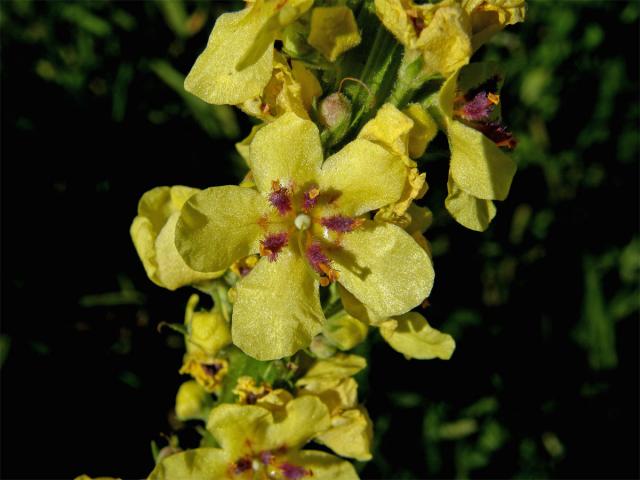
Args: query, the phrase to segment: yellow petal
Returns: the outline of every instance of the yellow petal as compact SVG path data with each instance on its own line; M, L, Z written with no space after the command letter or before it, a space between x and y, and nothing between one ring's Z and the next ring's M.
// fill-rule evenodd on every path
M245 53L236 66L237 70L242 70L257 62L265 50L273 47L273 42L280 34L285 27L293 22L308 10L313 3L313 0L256 0L253 4L250 12L247 17L251 17L251 24L260 25L259 29L256 26L252 40Z
M234 305L232 325L232 337L235 344L247 354L259 360L270 360L292 355L300 349L308 346L314 336L320 332L324 318L320 304L318 280L299 253L293 246L282 251L275 262L271 262L267 257L263 257L252 271L237 284L237 299Z
M143 195L138 206L138 215L133 221L130 231L133 242L137 252L150 279L159 286L173 290L183 286L197 283L220 276L223 272L204 273L193 271L184 261L177 251L174 241L175 229L180 210L186 200L200 190L181 186L154 188Z
M259 239L263 232L260 226L260 219L270 208L265 199L253 189L234 186L211 187L195 195L184 205L176 228L175 243L180 254L187 264L195 270L203 272L214 272L228 268L234 261L258 251Z
M526 10L526 4L524 0L462 0L462 6L470 17L473 35L472 42L474 51L484 44L494 35L506 26L524 21Z
M324 336L328 338L335 346L341 350L350 350L366 339L368 328L367 324L343 311L327 319L324 324L323 331Z
M413 199L421 198L426 191L426 176L418 171L417 164L408 157L410 133L414 130L415 125L412 119L390 104L384 104L377 113L375 117L364 125L358 137L375 143L396 154L405 166L404 171L405 178L402 192L398 200L384 209L389 216L399 216L403 214Z
M437 133L437 125L431 116L418 104L409 104L409 106L402 112L413 120L413 126L409 133L408 144L409 156L412 158L418 158L423 155L428 145Z
M339 379L333 378L329 380L325 378L312 379L303 377L298 383L300 387L298 391L298 396L310 395L314 395L321 399L327 407L332 416L342 413L344 410L356 407L357 403L357 393L358 385L356 381L350 377Z
M199 299L198 294L193 294L188 301L185 316L185 324L187 327L188 334L186 339L187 343L187 351L191 352L195 351L199 351L205 354L214 355L221 349L231 343L231 334L227 323L221 313L216 311L194 311Z
M335 456L328 453L314 450L301 450L287 455L287 459L291 464L303 466L306 469L311 471L313 480L358 480L358 476L352 464Z
M334 6L332 7L318 7L313 9L311 15L310 32L308 38L309 44L318 50L331 62L335 61L341 54L354 47L360 44L361 39L357 24L351 9L345 6Z
M356 139L326 160L319 177L320 192L332 191L339 192L340 196L335 202L336 208L343 214L356 216L384 206L397 200L402 192L406 175L406 168L397 155L393 154L382 147L366 140Z
M263 124L253 126L248 136L239 142L235 144L236 150L245 161L250 166L250 145L254 138L256 133L262 128Z
M483 231L487 229L489 224L496 214L496 208L493 201L487 200L479 199L467 193L458 187L450 176L448 183L448 195L445 201L445 207L457 222L469 229L476 231Z
M185 80L185 89L208 103L217 104L238 104L252 97L259 95L271 77L273 60L273 45L268 46L257 60L246 68L239 70L235 66L252 47L253 42L264 21L259 15L249 15L251 8L237 12L223 14L218 18L209 38L206 49L198 58Z
M345 236L342 243L343 248L333 253L333 259L339 272L339 281L344 287L378 316L393 316L405 313L421 303L429 294L433 285L434 273L431 260L410 235L395 225L387 223L377 224L367 221L363 226Z
M304 65L301 61L292 60L292 70L293 76L296 81L301 87L302 99L306 110L310 112L313 105L314 99L320 97L322 90L320 83L314 74L308 69Z
M339 353L327 359L316 361L301 379L298 380L297 385L305 385L314 380L327 379L334 380L353 376L361 370L366 367L366 359L356 355L351 355L340 353Z
M409 358L424 359L440 358L446 360L450 358L455 348L455 342L451 336L430 327L423 316L415 312L410 312L383 323L380 327L380 333L392 348Z
M206 420L212 402L212 398L202 386L196 381L187 381L179 387L176 397L175 410L177 418L182 421L194 419Z
M259 398L256 402L256 405L263 407L273 412L280 411L291 401L293 400L292 394L286 390L282 389L275 389L264 396Z
M318 129L314 123L303 119L292 113L287 113L276 120L260 129L256 134L250 148L250 164L258 190L263 193L271 192L272 182L278 180L282 186L287 186L292 183L299 188L309 182L314 181L319 171L323 156Z
M337 416L331 418L331 422L332 426L325 432L315 438L316 441L327 446L337 454L344 457L353 458L360 461L367 461L372 458L371 451L371 447L373 436L373 426L371 421L363 407L348 410Z
M207 422L207 429L214 437L218 443L233 461L247 453L252 448L258 451L262 450L267 432L273 421L273 416L267 409L253 405L222 404L212 409Z
M303 93L301 85L296 81L285 57L276 51L274 57L274 67L271 79L267 84L259 96L248 100L239 105L242 111L250 115L265 121L271 121L287 112L292 112L302 118L309 119L303 99Z
M338 289L340 293L341 301L345 310L351 315L358 319L371 325L377 325L383 321L387 320L387 316L379 316L369 309L349 292L346 288L339 284L338 285Z
M422 31L415 46L423 53L424 69L431 74L438 74L446 78L468 62L472 54L471 37L471 28L468 17L458 5L454 5L438 8L432 20Z
M226 477L229 464L228 458L226 454L223 450L214 448L198 448L174 454L165 458L157 465L149 476L149 480L174 480L178 479L201 480L218 480Z
M406 10L410 7L410 2L399 0L375 0L375 7L377 15L388 30L395 35L398 40L406 47L410 47L415 44L417 38L416 31Z
M242 456L250 451L257 452L264 450L275 450L283 446L294 450L299 448L320 432L326 430L330 425L328 409L318 398L309 396L295 399L287 403L283 414L276 417L275 421L272 413L265 408L253 405L245 405L223 404L212 410L207 423L207 428L232 459Z
M275 422L267 429L262 448L267 449L276 449L285 445L289 448L295 450L301 447L307 443L320 432L325 431L330 425L330 419L327 407L316 397L306 396L297 398L286 404L284 419Z
M414 126L414 121L391 104L385 103L378 111L375 117L365 124L358 135L358 137L378 144L386 148L397 155L407 155L409 134Z
M467 193L480 199L491 200L504 200L508 194L516 168L515 162L488 138L480 132L457 121L450 122L447 132L451 149L450 173L456 184Z

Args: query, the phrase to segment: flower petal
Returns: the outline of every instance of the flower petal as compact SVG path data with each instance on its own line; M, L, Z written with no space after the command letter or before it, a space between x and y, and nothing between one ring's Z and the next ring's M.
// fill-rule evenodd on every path
M413 120L413 127L409 133L408 146L409 156L412 158L418 158L423 155L428 145L435 136L438 130L436 122L433 119L419 104L413 103L403 110L403 113Z
M224 272L205 273L197 272L188 267L176 249L174 239L176 225L180 211L185 201L200 190L181 186L172 187L157 187L145 193L140 200L138 207L138 215L133 221L130 231L133 242L137 252L150 279L159 286L172 290L183 286L200 282L220 276Z
M399 227L390 223L376 224L367 221L363 226L345 236L342 243L343 248L334 252L332 257L339 272L339 281L344 287L378 316L393 316L405 313L421 303L429 294L433 285L434 273L431 261L426 253L409 234Z
M322 380L333 380L345 378L353 376L361 370L366 367L366 359L360 356L338 353L331 357L326 359L316 361L302 378L298 380L297 385L301 386L309 384L311 381Z
M174 454L165 458L157 465L149 476L149 480L171 480L180 479L201 480L218 480L225 477L229 461L224 451L216 448L198 448Z
M336 191L341 194L334 203L341 214L356 216L392 203L399 199L404 187L407 170L399 156L393 154L382 147L364 139L356 139L326 160L322 167L319 178L320 192Z
M254 40L264 21L261 15L252 14L250 8L238 12L222 14L217 20L209 38L206 49L198 58L185 80L185 89L208 103L217 104L238 104L260 93L271 77L273 56L273 44L269 45L255 62L241 70L236 69L238 62L252 49Z
M423 53L424 69L431 74L437 74L447 77L464 65L468 63L472 53L471 40L471 26L467 15L458 5L452 4L437 9L432 20L422 31L415 46Z
M451 153L450 170L453 180L467 193L480 199L491 200L504 200L508 194L516 168L515 162L489 139L479 131L469 127L458 121L452 121L449 126L448 131Z
M263 193L270 192L273 181L278 180L283 185L294 184L299 187L316 179L323 157L318 129L313 122L301 118L291 112L283 115L275 121L261 128L256 134L250 148L250 164L258 190Z
M311 471L313 480L358 480L358 476L352 464L333 455L324 452L313 450L301 450L303 451L293 452L287 456L288 461L295 465L299 465Z
M451 357L455 348L455 342L452 337L431 327L423 316L415 312L410 312L380 324L380 333L392 348L409 358L426 359L440 358L446 360Z
M289 449L297 450L310 441L314 436L330 427L329 411L321 400L313 396L302 396L287 403L285 409L285 415L282 420L272 423L267 430L261 448L269 450L276 450L284 445Z
M373 428L372 423L364 408L361 407L344 411L342 414L332 418L332 427L322 434L316 437L315 440L325 445L339 455L345 457L353 458L360 461L367 461L372 458L371 449L371 445L373 437Z
M246 454L252 448L259 450L263 448L265 438L268 429L273 423L273 418L271 412L264 408L253 405L241 405L224 403L214 408L211 412L207 422L207 429L214 437L231 459L236 459Z
M458 187L450 176L448 183L448 188L449 192L445 202L445 207L457 222L469 229L477 231L483 231L487 229L489 224L496 214L496 208L493 201L487 200L479 199L467 193Z
M260 260L256 267L243 279L237 284L237 299L234 305L232 328L232 337L235 344L247 354L259 360L271 360L294 354L298 350L309 345L313 336L320 332L324 318L320 304L318 279L312 273L302 256L295 250L296 246L292 245L280 253L276 261L270 261L266 257Z
M175 244L181 256L190 267L200 272L212 272L225 269L238 259L257 252L262 229L259 224L262 217L269 210L269 206L263 197L253 189L234 186L211 187L195 195L184 205L176 227Z
M335 61L341 54L354 47L360 44L361 39L357 24L352 10L343 5L328 7L318 7L313 9L311 13L310 28L308 39L309 44L318 50L331 62Z

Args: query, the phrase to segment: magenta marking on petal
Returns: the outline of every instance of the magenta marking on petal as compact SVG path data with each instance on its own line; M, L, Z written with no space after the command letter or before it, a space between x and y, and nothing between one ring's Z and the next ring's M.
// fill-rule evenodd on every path
M502 124L498 122L487 122L489 123L471 124L472 127L481 132L498 146L513 149L518 144L512 133Z
M284 463L278 466L282 472L284 476L288 480L298 480L306 476L311 476L312 472L300 466L288 463Z
M260 252L262 256L267 256L271 262L276 261L279 253L288 243L288 233L284 232L279 233L270 234L265 237L265 239L260 241Z

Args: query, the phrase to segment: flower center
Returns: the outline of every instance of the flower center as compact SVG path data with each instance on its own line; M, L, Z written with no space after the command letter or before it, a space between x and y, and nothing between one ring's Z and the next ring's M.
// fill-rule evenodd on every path
M311 225L311 217L305 213L301 213L296 216L296 217L294 221L294 224L297 229L303 231L308 229Z

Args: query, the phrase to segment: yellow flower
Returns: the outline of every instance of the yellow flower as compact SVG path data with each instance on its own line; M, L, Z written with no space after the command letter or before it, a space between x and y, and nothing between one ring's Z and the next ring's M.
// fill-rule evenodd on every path
M198 58L185 80L185 89L208 103L236 105L260 95L272 76L274 51L274 42L282 29L294 21L311 7L313 0L256 0L242 11L223 14L218 18L209 38L206 49Z
M495 34L501 30L506 26L524 21L526 10L525 0L462 0L462 6L470 17L472 33L472 45L474 51L484 44Z
M409 0L375 0L376 12L382 22L405 47L405 54L410 61L422 57L424 73L427 77L434 74L447 77L469 62L470 57L476 50L504 27L524 20L525 12L525 0L443 0L434 4L416 4Z
M193 419L206 420L212 404L212 399L208 392L196 381L187 381L180 386L176 396L175 409L176 415L178 419L184 421Z
M371 459L371 445L373 434L373 429L371 421L366 411L362 406L358 406L356 381L350 377L366 366L366 359L355 355L338 354L331 358L317 361L303 377L297 381L298 395L302 396L309 395L315 396L322 400L329 410L331 421L331 427L316 436L315 440L329 447L337 454L363 461Z
M458 222L470 229L480 231L485 230L496 212L493 200L504 200L508 194L516 168L515 162L499 147L512 148L516 145L512 135L499 121L499 85L501 80L490 64L471 64L453 75L445 82L437 96L437 104L434 110L448 138L451 154L448 187L449 193L445 203L446 208Z
M444 0L435 4L416 4L409 0L375 0L376 13L382 22L406 48L406 54L411 58L418 58L422 55L423 67L426 76L437 75L446 77L468 62L473 52L471 42L471 23L468 15L456 0Z
M183 364L179 372L183 374L189 374L209 393L218 392L221 386L222 381L228 370L228 361L216 357L220 349L231 343L231 335L226 321L220 312L215 310L209 311L195 311L199 298L197 294L193 294L189 299L186 307L184 323L186 328L186 353L183 359Z
M455 341L451 336L431 327L423 316L416 312L409 312L399 316L389 317L380 317L368 309L347 291L340 289L341 298L345 310L353 316L369 324L378 327L382 336L393 349L405 355L406 358L427 359L439 358L447 361L452 355L455 348Z
M259 406L224 404L213 409L208 420L207 428L222 448L199 448L171 455L158 464L150 476L150 480L170 480L192 478L207 480L269 478L287 480L301 480L307 478L315 480L349 480L358 478L351 464L327 453L313 450L300 450L304 445L320 432L326 430L330 423L328 409L319 399L311 396L294 399L288 403L281 415L276 416L268 410Z
M197 271L217 271L248 255L259 252L262 257L254 269L237 283L232 323L233 342L248 354L260 360L268 360L290 355L309 344L314 335L320 332L324 318L320 304L318 287L337 281L368 307L382 316L401 315L417 305L430 293L434 275L430 259L409 234L395 225L372 222L364 214L398 201L404 187L407 167L385 148L363 139L356 139L324 162L318 129L313 123L288 113L257 131L250 148L250 163L257 190L232 186L208 188L193 197L184 206L176 231L176 246L187 264Z
M187 352L194 353L202 353L208 355L215 355L221 349L231 343L231 334L228 326L223 316L220 312L214 310L210 311L196 311L195 309L199 301L198 294L193 294L188 301L184 321L187 331L186 341L187 345Z
M422 136L424 141L430 135L432 139L436 132L422 132L430 128L436 128L435 125L429 125L420 123L424 117L420 118L413 107L410 111L419 121L414 121L411 117L402 112L392 105L387 103L380 108L375 117L364 125L358 137L376 143L402 159L405 175L403 190L399 199L395 202L381 209L382 215L400 216L404 213L413 200L417 198L422 198L427 190L426 175L419 173L416 162L409 157L409 146L412 142L414 146L414 153L421 153L415 144L421 141L415 138Z
M188 352L184 357L182 366L179 373L191 375L208 393L215 393L219 392L224 377L228 371L228 361L199 352Z
M175 229L181 208L188 198L200 190L182 186L173 187L157 187L145 193L140 200L138 206L138 214L131 225L130 232L134 245L149 278L157 285L173 291L180 287L205 281L219 276L224 272L203 273L195 271L188 267L176 250L174 241Z
M113 477L91 477L85 474L83 474L73 479L76 480L118 480L117 478Z
M361 39L357 24L351 9L343 5L328 7L318 7L313 9L311 13L310 30L308 38L308 43L322 53L331 62L335 61L341 54L354 47L360 44Z

